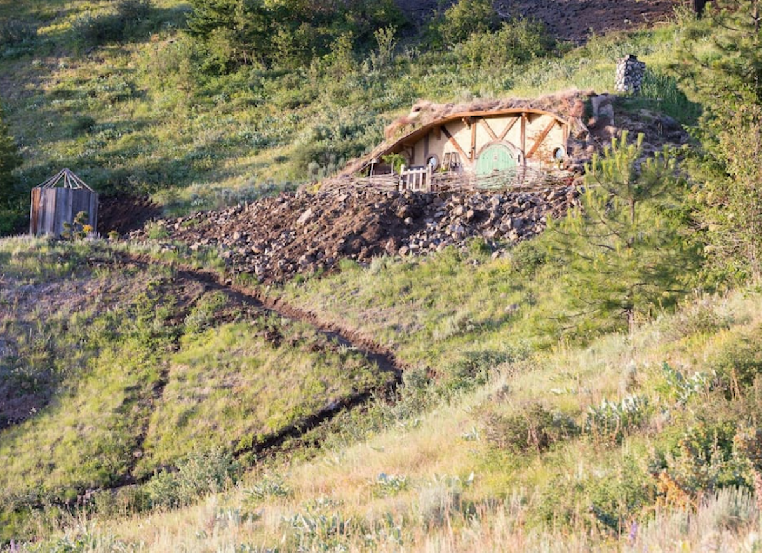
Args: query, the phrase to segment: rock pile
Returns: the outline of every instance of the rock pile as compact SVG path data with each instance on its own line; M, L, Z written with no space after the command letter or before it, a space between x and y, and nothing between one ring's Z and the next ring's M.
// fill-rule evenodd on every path
M334 269L342 258L365 262L379 255L401 256L422 255L443 249L448 246L465 247L469 238L482 237L493 249L496 257L508 244L534 236L543 230L549 217L560 217L576 201L579 192L573 185L547 188L531 192L478 193L470 192L427 194L392 192L366 188L327 191L314 195L303 192L289 193L218 211L200 212L184 218L158 221L169 241L178 240L189 244L191 249L216 248L234 273L252 273L263 283L284 282L297 274ZM132 240L147 239L147 230L131 233Z
M617 61L616 74L615 91L622 93L640 94L646 67L645 63L638 60L635 55L629 55Z

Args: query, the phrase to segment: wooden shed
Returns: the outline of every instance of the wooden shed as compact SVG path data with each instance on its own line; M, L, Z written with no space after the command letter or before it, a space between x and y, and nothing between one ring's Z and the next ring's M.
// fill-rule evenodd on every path
M59 237L65 230L64 224L73 222L78 213L87 212L87 223L94 229L97 225L98 203L98 194L77 176L68 169L63 169L59 173L33 189L31 195L30 226L30 234L35 235L47 234Z

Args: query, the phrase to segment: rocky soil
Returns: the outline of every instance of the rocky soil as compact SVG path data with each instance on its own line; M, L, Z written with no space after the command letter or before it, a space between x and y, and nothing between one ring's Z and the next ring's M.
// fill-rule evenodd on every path
M298 273L311 274L320 270L330 271L344 258L368 263L375 256L418 256L441 250L448 246L465 247L471 237L482 237L494 250L493 256L499 256L509 244L534 236L544 230L548 217L560 217L576 200L580 192L575 186L566 185L529 192L493 193L465 192L432 194L402 193L366 188L327 191L314 194L303 192L283 194L219 211L201 212L182 218L157 221L150 229L132 232L131 240L145 240L150 235L163 235L164 247L171 248L172 240L188 243L191 249L216 248L234 273L252 273L263 283L285 282Z
M673 16L674 10L681 3L676 0L495 0L494 4L503 19L519 17L537 19L545 23L551 35L558 39L579 43L586 41L591 34L600 35L611 31L650 27ZM407 14L410 19L421 26L434 10L449 6L455 0L395 0L398 6Z

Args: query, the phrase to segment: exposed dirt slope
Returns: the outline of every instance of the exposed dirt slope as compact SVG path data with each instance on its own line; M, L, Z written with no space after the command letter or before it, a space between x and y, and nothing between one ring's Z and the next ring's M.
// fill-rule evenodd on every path
M494 3L502 17L530 17L538 19L545 23L551 35L558 39L582 43L592 34L601 34L611 31L647 27L668 19L681 2L674 0L499 0ZM420 24L441 4L438 0L395 0L401 9L414 21ZM451 0L446 5L455 3Z

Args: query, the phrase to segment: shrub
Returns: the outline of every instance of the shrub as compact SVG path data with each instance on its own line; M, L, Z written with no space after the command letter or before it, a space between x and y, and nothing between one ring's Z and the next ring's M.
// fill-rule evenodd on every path
M604 399L598 407L592 406L588 408L584 425L585 432L607 440L618 442L626 435L629 430L639 427L647 418L647 412L648 402L646 398L634 395L625 397L618 403Z
M15 19L8 19L0 22L0 46L16 46L34 40L37 35L37 27L30 23Z
M447 9L441 19L435 26L435 31L446 45L454 45L468 39L472 35L476 33L484 34L497 29L500 23L499 17L492 4L492 0L460 0L455 4Z
M245 492L251 499L255 503L259 503L270 497L289 497L293 495L293 492L280 476L276 475L265 475L249 488Z
M193 333L201 332L212 324L218 312L224 308L228 302L227 296L220 291L205 294L199 299L184 320L184 324L186 332Z
M492 32L474 33L466 40L460 44L456 50L460 58L466 63L474 67L489 67L496 71L504 71L506 66L524 63L536 58L544 56L553 48L554 43L551 37L547 33L542 23L524 19L519 19L508 23L504 23L500 30Z
M72 25L72 30L81 47L86 48L97 46L113 41L117 41L122 38L124 29L124 21L114 15L102 15L98 16L88 11L76 19Z
M525 344L519 344L514 346L508 345L501 350L487 350L467 351L462 354L458 360L444 367L442 387L444 393L469 390L486 383L493 369L500 365L526 360L531 354L531 349Z
M558 411L550 411L540 403L535 402L518 408L518 414L506 416L488 412L483 416L486 436L489 442L501 449L506 449L518 453L534 450L540 452L548 449L555 443L566 439L579 433L579 429L572 419Z
M136 22L145 19L150 14L151 8L151 0L117 0L116 5L116 10L119 17L128 22Z
M234 461L231 455L220 450L203 453L194 453L179 461L177 467L177 472L162 472L154 476L144 487L148 507L153 508L162 507L175 508L188 505L198 500L200 496L218 492L237 480L240 470L238 463Z
M375 481L372 482L371 486L374 496L379 497L383 497L395 495L408 488L408 481L406 477L401 475L388 475L385 473L380 473Z
M652 471L657 478L657 487L660 503L668 505L686 506L703 494L727 487L748 486L748 465L746 459L736 451L734 441L736 430L734 420L720 420L718 421L701 421L689 428L665 451L657 455L652 464Z
M756 376L762 372L762 347L759 342L762 335L762 330L758 327L752 330L736 334L720 351L712 364L727 388L735 395L740 395L745 388L753 384Z
M665 384L662 389L670 397L676 400L678 405L685 405L692 396L701 392L710 390L713 376L709 376L702 372L694 373L691 377L687 377L678 370L671 367L665 362L662 367L665 380Z

